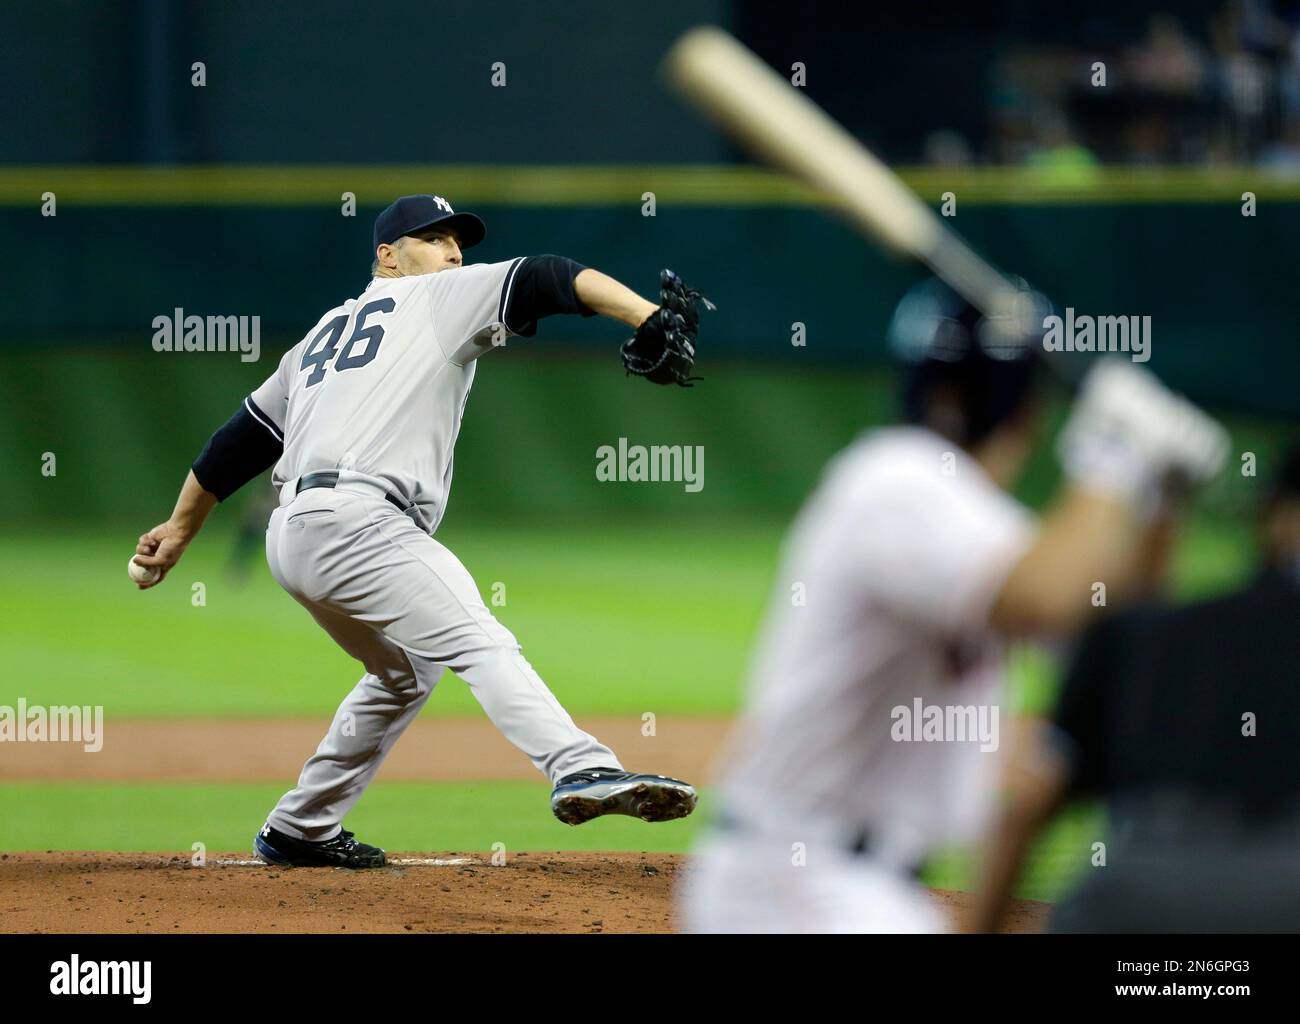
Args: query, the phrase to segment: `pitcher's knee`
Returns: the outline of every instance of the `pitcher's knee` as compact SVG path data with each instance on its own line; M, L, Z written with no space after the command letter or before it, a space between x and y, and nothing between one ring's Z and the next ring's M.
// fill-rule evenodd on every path
M485 638L480 642L464 650L448 663L448 667L454 672L461 674L476 667L492 664L508 663L522 658L521 649L515 638L506 631L507 640L501 641L494 638Z
M488 613L485 617L478 619L471 628L464 631L461 635L461 646L468 651L485 651L500 650L517 652L521 649L519 642L511 631Z
M426 698L431 692L436 681L422 677L420 673L413 671L410 666L367 666L366 688L375 691L380 691L388 698L394 698L402 704Z
M488 612L486 618L478 623L486 637L485 643L518 651L520 646L514 634Z

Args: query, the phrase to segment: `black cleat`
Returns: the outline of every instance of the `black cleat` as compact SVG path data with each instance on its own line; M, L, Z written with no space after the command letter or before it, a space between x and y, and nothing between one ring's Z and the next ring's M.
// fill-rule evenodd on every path
M384 850L356 841L353 833L344 830L330 840L314 842L291 837L273 828L267 822L254 839L254 852L258 858L271 865L301 867L340 867L354 869L378 868L384 866L386 861Z
M697 794L693 787L683 781L660 775L633 773L611 768L594 768L564 776L555 786L551 801L553 814L565 824L576 825L607 814L627 815L649 822L667 821L688 816L697 804Z

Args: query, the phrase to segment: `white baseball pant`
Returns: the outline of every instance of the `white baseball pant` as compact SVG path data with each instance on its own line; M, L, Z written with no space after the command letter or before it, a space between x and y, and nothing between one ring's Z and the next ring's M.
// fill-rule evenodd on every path
M907 875L875 860L829 845L810 844L799 850L770 838L714 831L698 846L678 895L678 918L683 931L699 933L931 933L948 931L945 919L923 889Z
M299 839L326 840L339 833L343 819L375 776L387 753L422 708L446 667L464 680L495 726L553 782L570 773L594 767L622 767L613 752L578 727L522 654L514 635L496 620L481 599L472 577L456 556L385 499L380 489L359 481L342 482L335 488L312 488L295 495L290 480L267 528L267 555L272 575L344 649L364 665L366 672L340 706L328 732L302 770L296 787L285 794L267 819L274 828Z

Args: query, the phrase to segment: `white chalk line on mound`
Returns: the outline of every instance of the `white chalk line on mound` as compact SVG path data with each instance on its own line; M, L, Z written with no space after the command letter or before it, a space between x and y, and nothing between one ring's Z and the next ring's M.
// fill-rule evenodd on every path
M477 858L468 857L434 858L403 857L387 859L387 866L458 866L481 863ZM233 867L273 867L260 860L254 859L238 859L216 858L208 861L210 866Z

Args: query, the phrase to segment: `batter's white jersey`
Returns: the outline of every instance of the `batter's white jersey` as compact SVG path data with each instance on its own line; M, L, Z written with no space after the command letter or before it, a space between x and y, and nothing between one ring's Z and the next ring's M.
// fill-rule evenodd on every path
M794 525L751 674L750 695L722 786L726 812L759 830L836 838L865 829L901 863L917 860L935 843L969 834L979 817L996 759L988 733L995 707L1002 723L1003 644L986 627L991 600L1032 536L1031 518L1023 507L991 481L977 462L940 436L919 427L897 427L869 433L835 459ZM958 722L947 708L974 708L960 719L974 734L963 742L946 729L940 740L924 722L942 708L948 727Z
M273 473L277 487L309 471L346 470L375 481L407 501L416 503L431 529L443 518L451 482L454 448L478 358L508 335L504 320L514 276L522 259L451 269L427 275L373 279L361 295L326 313L309 333L283 356L277 371L246 400L248 411L284 442L284 452Z
M988 726L993 707L1001 718L1002 644L986 627L992 597L1032 537L1029 513L994 484L975 461L936 434L913 426L870 433L835 458L792 529L750 679L750 694L721 775L718 823L700 843L680 893L682 927L701 932L936 932L948 927L932 898L908 876L935 843L967 834L977 825L992 791L997 767L987 728L961 740L944 728L946 708L964 708L962 723Z

